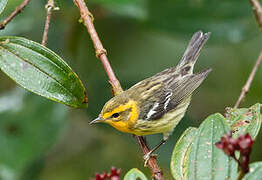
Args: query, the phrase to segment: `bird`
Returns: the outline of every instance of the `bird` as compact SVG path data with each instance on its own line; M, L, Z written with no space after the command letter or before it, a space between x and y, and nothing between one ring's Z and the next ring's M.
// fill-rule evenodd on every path
M144 155L145 165L146 165L149 159L158 148L168 140L168 138L172 133L177 125L183 117L190 103L192 94L196 90L211 71L213 69L209 68L193 74L193 69L197 59L203 46L209 38L211 32L204 33L200 31L194 33L181 59L175 67L168 68L156 74L137 83L128 89L115 96L106 102L97 118L90 122L90 124L101 123L109 124L119 131L132 134L139 136L144 136L154 134L162 133L164 138L150 151Z

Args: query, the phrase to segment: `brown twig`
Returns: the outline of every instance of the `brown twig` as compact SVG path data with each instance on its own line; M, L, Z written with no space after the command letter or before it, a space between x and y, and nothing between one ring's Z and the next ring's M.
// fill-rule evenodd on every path
M121 86L113 71L107 58L106 50L104 48L95 29L93 22L93 18L94 19L92 15L88 9L84 1L85 0L74 0L74 2L79 9L80 10L81 18L89 33L93 42L96 53L96 55L101 61L104 67L109 79L109 81L113 88L113 92L115 96L123 91ZM152 175L154 179L159 180L163 180L163 177L161 171L156 162L155 158L151 157L148 164L152 172ZM144 154L148 153L150 151L143 137L137 136L134 137L137 139L138 143Z
M96 57L100 59L105 69L109 79L110 84L112 85L114 94L116 95L122 92L123 91L120 84L113 71L111 67L106 54L108 54L107 53L102 44L95 29L93 22L93 17L89 10L88 9L84 1L82 0L74 0L75 3L77 7L78 7L80 11L81 17L85 26L86 26L92 40L96 53Z
M256 20L261 30L262 30L262 9L260 4L258 0L249 0L252 6L252 8L256 18Z
M164 179L163 176L161 169L159 168L156 162L155 158L151 157L148 162L148 164L152 172L152 175L154 179L158 180L162 180ZM150 150L145 140L142 136L134 136L136 139L144 154L147 154Z
M5 28L6 25L18 14L27 6L30 1L31 0L25 0L17 7L16 8L3 22L1 22L0 26L0 30Z
M54 0L48 0L48 1L45 7L46 9L46 19L44 29L42 40L42 45L46 46L47 41L48 37L49 27L50 27L50 23L52 12L53 11L55 7L54 6Z
M260 63L261 63L262 57L262 51L261 51L252 70L248 78L248 79L243 87L240 95L234 107L234 108L238 108L241 103L245 97L245 96L248 92L250 88L250 87L255 75Z
M238 108L241 103L245 97L245 96L248 92L257 70L261 62L262 58L262 51L261 51L252 70L248 78L248 79L243 87L240 95L235 105L234 104L234 108ZM252 6L254 14L255 14L256 20L261 30L262 30L262 8L258 0L249 0Z

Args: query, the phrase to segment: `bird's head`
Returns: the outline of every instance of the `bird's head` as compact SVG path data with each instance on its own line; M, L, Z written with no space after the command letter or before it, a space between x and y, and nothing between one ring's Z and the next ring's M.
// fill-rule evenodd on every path
M124 94L126 93L122 93L122 94L116 96L109 100L104 106L99 116L94 120L90 122L90 124L99 123L101 123L100 122L109 124L119 130L123 132L129 132L129 128L135 123L138 118L138 107L136 102Z

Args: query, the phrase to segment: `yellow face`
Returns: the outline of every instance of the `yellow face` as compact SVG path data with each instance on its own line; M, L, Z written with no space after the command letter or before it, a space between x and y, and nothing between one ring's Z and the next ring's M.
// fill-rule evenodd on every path
M138 108L136 102L132 100L128 100L127 102L122 104L115 107L114 107L116 104L114 100L110 100L110 101L106 103L102 111L101 110L100 118L102 119L101 122L105 122L105 123L109 124L120 131L124 132L131 133L130 127L135 123L138 118Z

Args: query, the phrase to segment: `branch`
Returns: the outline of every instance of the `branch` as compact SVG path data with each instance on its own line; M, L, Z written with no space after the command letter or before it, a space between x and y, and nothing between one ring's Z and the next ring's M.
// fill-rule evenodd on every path
M78 7L81 15L82 20L88 31L92 40L96 53L96 57L100 59L104 67L106 72L109 79L109 81L112 86L114 95L116 95L122 92L123 92L122 88L112 69L108 60L106 51L103 46L95 29L93 22L93 16L88 9L84 1L85 0L74 0L75 5ZM152 172L152 175L155 180L163 180L163 177L161 171L156 162L155 158L151 157L148 164ZM138 143L144 154L148 153L150 151L143 137L139 136L135 136L136 140L137 139Z
M109 81L113 88L113 92L115 96L123 91L120 84L113 71L111 67L107 57L107 53L102 44L95 29L93 22L93 16L88 9L84 1L85 0L74 0L74 2L78 8L79 8L82 20L88 31L92 40L95 49L96 55L96 57L100 59L105 69L109 79Z
M50 23L52 12L55 8L54 4L54 0L48 0L48 1L45 7L46 9L46 15L47 13L46 18L45 24L42 40L42 45L46 46L47 41L48 37L48 35Z
M238 108L241 103L245 97L245 96L248 92L250 88L251 84L253 80L257 70L261 62L262 58L262 51L261 51L252 70L248 78L248 79L242 89L242 91L234 107L234 108Z
M262 30L262 9L260 4L258 0L249 0L249 1L252 6L252 8L256 18L256 20L261 30Z
M148 164L152 172L152 177L156 180L162 180L164 179L163 176L161 169L159 168L156 162L156 159L152 157L151 157L148 162ZM135 136L134 134L134 136L136 139L142 151L143 151L144 155L148 153L150 150L147 144L145 139L141 136Z
M245 97L245 96L248 92L257 70L261 62L262 58L262 51L261 51L253 68L248 78L248 79L243 87L240 95L234 107L235 108L239 107L239 106ZM256 19L257 23L262 31L262 8L258 0L249 0L252 6L254 14L255 14Z
M0 24L0 30L4 29L7 24L18 14L27 6L30 1L31 0L25 0L17 7L16 8L4 21Z

